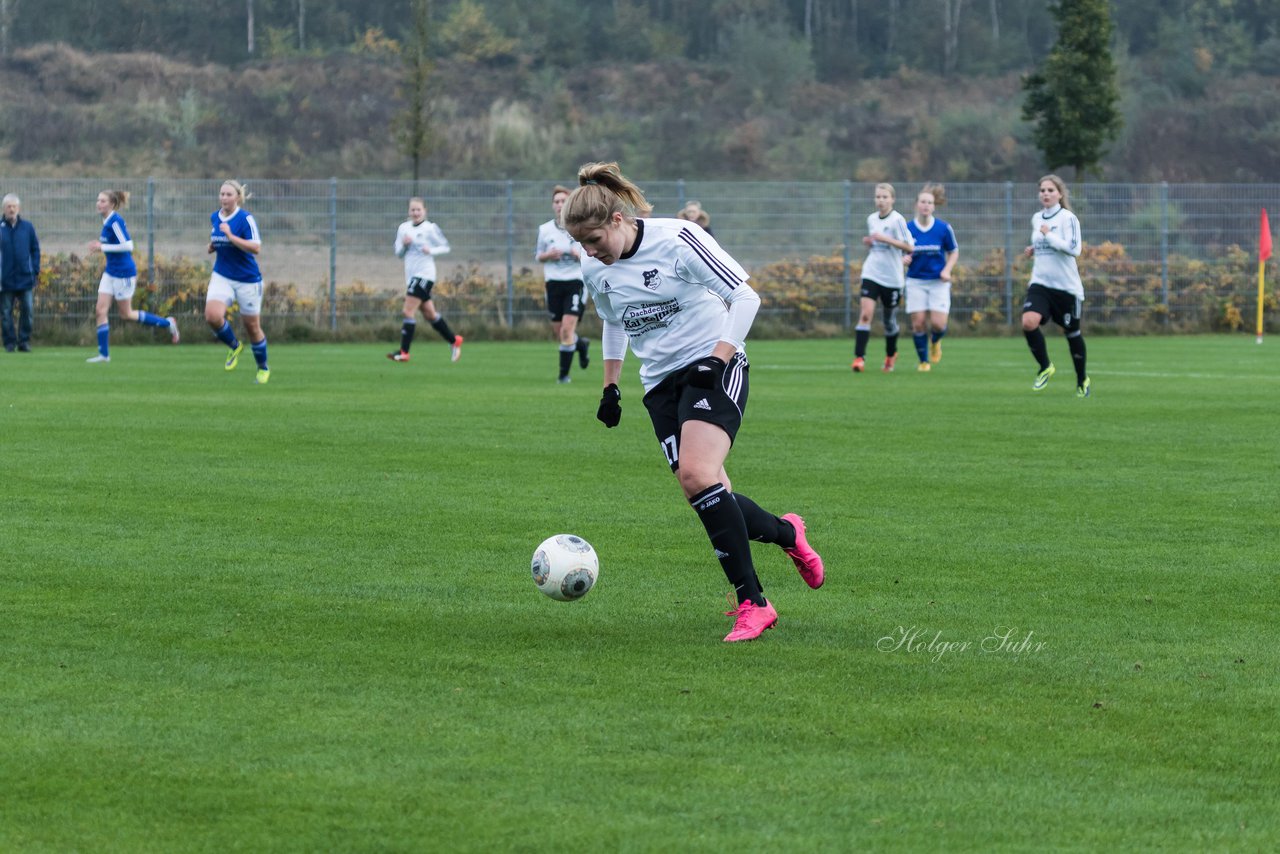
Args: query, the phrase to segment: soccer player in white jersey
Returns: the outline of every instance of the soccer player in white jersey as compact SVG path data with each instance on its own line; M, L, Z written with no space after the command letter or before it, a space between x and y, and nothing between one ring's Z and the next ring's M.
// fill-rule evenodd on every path
M588 256L582 263L585 284L603 321L604 389L596 417L609 428L620 424L622 393L617 385L627 347L638 357L646 407L666 461L704 527L725 574L735 591L734 625L725 642L752 640L777 623L777 610L765 599L752 559L749 540L778 544L786 552L809 587L822 586L825 571L820 557L808 544L803 520L797 514L773 515L733 489L723 466L738 431L748 395L748 365L743 345L760 303L742 267L696 224L677 219L643 218L652 211L638 187L622 175L616 163L590 163L579 168L579 185L565 202L560 220Z
M556 184L552 191L553 218L539 226L535 255L536 260L543 264L547 308L559 345L559 383L569 383L573 355L577 353L580 366L584 370L589 364L589 339L578 336L576 330L584 309L584 288L581 269L581 248L560 224L559 217L564 203L571 190Z
M942 184L929 183L917 195L915 216L908 224L914 245L906 275L906 304L912 327L914 344L919 358L919 371L927 372L941 360L941 339L945 336L951 302L951 278L959 253L953 229L948 223L935 217L935 209L945 203L945 189Z
M104 219L99 238L86 244L88 254L102 251L106 259L105 269L100 281L95 309L97 326L98 355L88 358L89 363L110 363L108 314L112 301L116 302L121 317L144 325L169 329L174 345L180 338L177 322L173 317L163 317L141 310L135 311L131 304L136 288L137 269L132 256L133 243L120 211L127 207L130 195L126 190L103 190L97 195L96 209Z
M865 371L865 357L870 334L871 322L877 303L883 305L883 322L886 346L886 355L882 371L892 372L896 363L899 328L896 315L904 284L903 257L913 249L912 238L904 218L894 209L895 193L891 183L876 184L874 197L876 212L867 217L868 234L862 241L870 249L862 269L859 318L855 331L855 357L851 366L854 373Z
M1081 224L1069 208L1069 191L1060 177L1050 174L1040 179L1038 194L1042 210L1031 217L1032 241L1023 254L1034 259L1030 282L1023 305L1022 328L1031 352L1040 369L1033 383L1033 390L1042 391L1057 370L1048 357L1046 340L1040 328L1051 319L1063 329L1074 365L1077 381L1076 397L1089 398L1092 384L1086 369L1086 349L1081 330L1081 316L1084 292L1076 261L1082 250Z
M402 363L410 361L410 349L416 329L416 315L419 309L425 318L445 341L451 345L451 361L459 361L463 338L452 331L442 315L437 312L432 296L437 274L435 257L449 253L450 245L439 226L427 220L427 211L424 199L416 197L410 199L408 209L409 218L398 227L393 249L396 255L403 258L406 283L406 293L403 304L403 319L399 351L386 354L389 359Z
M219 209L210 214L211 232L208 252L216 256L206 298L205 318L215 336L230 349L224 366L226 371L235 370L243 347L226 318L227 310L231 304L238 304L242 321L258 368L254 383L266 384L270 377L267 355L267 339L261 325L263 281L255 256L261 251L261 240L255 218L242 207L247 200L245 189L238 181L226 180L219 188Z

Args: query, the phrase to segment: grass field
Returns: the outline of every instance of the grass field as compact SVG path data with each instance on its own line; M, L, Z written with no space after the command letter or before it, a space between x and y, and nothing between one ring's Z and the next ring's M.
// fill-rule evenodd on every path
M724 579L653 438L631 361L624 370L623 425L608 432L595 422L598 366L556 386L554 344L471 342L457 365L439 341L422 341L410 366L389 363L378 345L275 346L270 386L254 387L251 358L228 375L214 346L116 348L111 365L85 365L88 348L0 356L0 851L448 851L1275 850L1280 847L1277 616L1280 342L1234 337L1089 339L1094 397L1076 400L1067 349L1058 335L1049 341L1060 373L1040 395L1029 390L1035 367L1021 339L947 340L942 364L918 375L908 340L897 374L849 373L849 341L755 342L748 416L728 465L735 487L775 513L800 512L827 564L827 586L810 592L777 547L756 546L757 565L781 621L757 643L725 645ZM565 530L588 538L602 557L601 582L585 600L565 605L540 596L528 575L531 550L545 536Z

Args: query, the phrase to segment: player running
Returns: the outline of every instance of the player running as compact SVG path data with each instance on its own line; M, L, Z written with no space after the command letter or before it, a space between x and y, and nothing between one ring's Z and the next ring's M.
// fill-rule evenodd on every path
M926 372L941 359L941 339L945 336L951 302L951 276L959 254L953 229L948 223L933 216L936 208L945 204L945 190L942 184L932 183L926 185L917 196L915 217L907 224L914 244L906 274L906 303L912 326L914 344L919 358L919 371Z
M261 250L261 239L255 219L243 206L248 198L242 185L232 179L222 183L219 193L219 209L211 214L211 234L207 252L216 256L206 298L205 318L215 336L230 349L225 364L225 371L234 371L243 348L226 317L228 307L234 303L239 305L241 318L258 368L255 379L255 384L267 384L270 377L267 355L267 338L261 327L263 280L255 257Z
M393 248L396 256L404 259L406 293L403 304L403 318L400 349L387 354L387 358L402 363L410 361L410 350L416 329L416 316L418 309L443 339L451 345L451 361L458 362L464 337L453 333L445 319L436 310L432 295L437 273L435 257L450 252L450 244L438 225L426 219L427 211L424 199L415 196L409 200L408 213L409 218L398 227Z
M1086 372L1086 349L1081 330L1081 316L1084 292L1076 261L1082 250L1082 240L1079 220L1070 210L1068 189L1060 177L1050 174L1040 179L1038 194L1043 209L1032 217L1032 241L1023 254L1034 259L1030 282L1023 305L1022 328L1032 354L1040 368L1033 384L1033 390L1042 391L1057 370L1048 357L1046 340L1040 328L1051 319L1063 329L1074 364L1077 380L1076 397L1090 397L1091 381Z
M577 335L576 329L584 309L584 298L581 265L581 248L560 224L559 218L562 207L570 192L568 188L558 185L552 189L553 218L540 225L537 238L535 259L543 264L547 308L559 345L559 383L569 383L573 356L576 351L581 369L587 368L589 363L589 340Z
M761 302L742 267L698 225L678 219L645 219L652 209L637 186L621 174L617 163L590 163L579 168L579 186L567 199L561 213L562 224L584 249L583 278L603 322L604 389L596 417L609 428L619 425L621 392L617 384L628 345L641 362L640 378L645 390L643 401L668 464L705 529L722 568L736 594L733 630L723 639L728 642L752 640L777 623L777 610L764 596L751 556L749 540L778 544L791 557L805 582L816 590L824 581L823 561L807 542L804 522L796 513L776 517L733 489L723 465L739 429L748 394L748 365L743 344Z
M865 356L870 335L871 321L877 302L883 305L883 322L886 346L886 355L882 371L892 372L896 363L899 328L896 315L904 284L902 256L912 251L913 243L904 218L894 209L895 193L891 183L876 184L874 196L876 211L867 217L868 234L862 242L870 248L862 269L859 318L855 331L855 358L851 366L853 371L859 373L865 371Z
M132 255L133 245L125 221L119 212L127 207L130 195L126 190L103 190L97 195L96 209L104 219L99 239L90 241L87 245L88 254L102 251L106 260L105 269L100 281L95 309L97 328L98 354L85 360L90 363L110 363L108 315L112 301L116 302L121 317L147 326L167 328L175 345L180 339L178 326L174 317L163 317L141 310L135 311L132 306L132 299L136 289L137 268Z

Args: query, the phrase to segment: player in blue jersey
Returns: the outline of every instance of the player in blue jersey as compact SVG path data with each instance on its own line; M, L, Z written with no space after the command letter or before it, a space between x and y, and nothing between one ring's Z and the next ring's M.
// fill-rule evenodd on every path
M918 371L928 371L941 360L941 339L945 336L951 301L951 278L959 253L953 229L948 223L935 217L933 212L945 203L945 190L942 184L930 183L917 195L915 216L908 224L914 243L906 276L906 303L912 326L914 343L919 359Z
M557 184L552 191L553 218L540 226L537 237L535 259L543 264L547 309L559 343L559 364L558 383L570 383L569 373L575 351L581 368L586 369L589 363L589 339L578 336L576 330L585 306L585 299L581 268L581 247L560 224L559 215L570 190Z
M105 190L97 195L96 209L104 219L99 239L88 242L87 249L89 255L101 251L106 259L105 269L99 284L96 308L98 355L88 358L89 363L110 363L108 314L112 301L116 302L121 317L144 325L169 329L174 345L180 341L178 326L174 317L163 317L144 311L135 311L131 305L136 286L137 269L132 256L133 243L120 211L127 207L130 194L122 190Z
M859 318L855 331L855 358L851 366L854 373L865 371L865 357L870 336L871 322L877 303L882 304L886 354L882 370L887 373L893 371L896 363L899 328L896 317L904 283L902 258L914 248L904 218L894 209L895 193L891 184L881 183L875 186L874 197L876 211L867 217L868 234L862 241L870 249L862 268Z
M1079 220L1070 209L1069 193L1061 177L1051 174L1043 177L1038 184L1038 195L1042 210L1031 217L1032 241L1023 252L1034 259L1030 282L1023 305L1022 328L1029 347L1040 368L1031 388L1042 391L1057 370L1048 357L1046 340L1040 328L1051 319L1063 329L1075 369L1077 381L1076 397L1087 398L1091 392L1091 382L1086 369L1086 349L1081 327L1084 291L1076 260L1081 253L1083 244Z
M216 256L207 294L205 318L216 337L231 350L225 362L225 371L235 370L243 347L226 318L228 307L234 303L239 305L241 318L258 368L255 379L256 384L266 384L270 377L267 356L267 338L261 327L260 317L263 293L263 280L255 257L261 250L261 241L255 218L241 206L248 200L244 188L238 181L228 180L221 185L219 193L219 209L211 214L211 232L208 252Z
M697 224L673 218L646 218L652 209L637 186L620 173L617 163L591 163L579 168L579 186L565 201L560 222L583 248L583 280L604 323L601 345L604 365L602 398L596 416L607 428L618 427L622 413L619 380L625 354L629 348L641 362L640 378L645 390L643 401L665 459L705 531L733 591L734 626L725 642L753 640L777 622L777 612L764 596L751 554L750 540L778 545L792 560L805 582L815 590L824 583L824 566L819 555L808 544L804 522L797 514L773 515L733 488L723 466L741 425L748 394L748 365L743 344L761 302L744 269Z

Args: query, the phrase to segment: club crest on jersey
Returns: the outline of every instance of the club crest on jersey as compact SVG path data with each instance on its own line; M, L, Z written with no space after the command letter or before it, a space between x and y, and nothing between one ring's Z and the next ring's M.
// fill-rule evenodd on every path
M644 287L653 291L657 291L661 284L658 269L643 271L644 282L643 283Z

